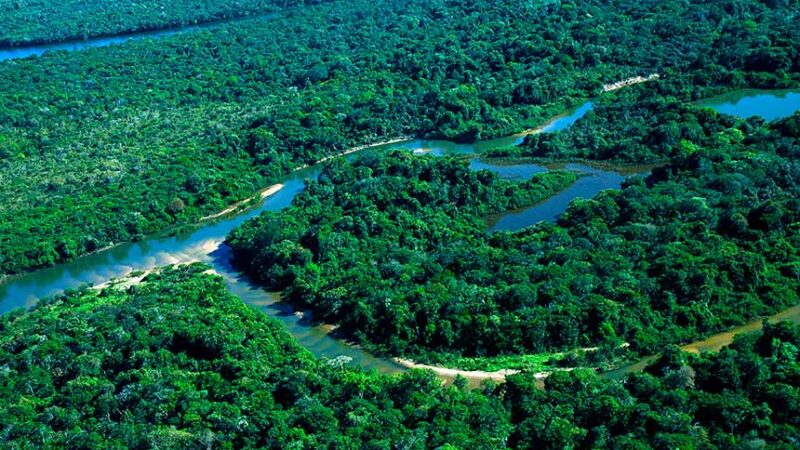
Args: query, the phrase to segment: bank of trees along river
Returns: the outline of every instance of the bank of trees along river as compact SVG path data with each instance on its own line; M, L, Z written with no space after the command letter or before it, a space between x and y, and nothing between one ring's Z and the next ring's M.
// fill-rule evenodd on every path
M211 214L249 195L289 169L360 143L408 134L463 140L511 134L534 126L582 98L596 95L607 82L655 72L676 81L676 95L687 98L733 86L782 87L798 81L796 2L634 2L588 2L446 1L374 2L359 0L309 6L287 11L269 20L248 20L201 32L74 53L54 53L41 58L4 62L0 70L0 180L5 188L0 193L0 273L16 273L68 260L112 243L130 240Z
M345 367L337 361L316 360L294 342L276 321L247 307L226 291L222 279L205 273L206 266L196 265L164 270L148 276L142 284L127 288L70 290L31 309L0 317L0 439L9 448L271 448L459 449L624 448L795 448L800 440L800 424L795 413L800 407L799 326L786 324L768 327L763 333L747 336L717 355L695 356L669 351L644 373L630 375L625 384L601 379L591 371L560 372L549 377L542 392L532 374L513 375L504 385L465 390L463 379L446 388L430 372L414 371L398 376L384 376Z

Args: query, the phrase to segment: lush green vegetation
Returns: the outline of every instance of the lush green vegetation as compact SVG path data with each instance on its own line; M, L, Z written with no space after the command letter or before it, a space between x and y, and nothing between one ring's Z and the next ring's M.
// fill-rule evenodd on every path
M514 428L508 441L509 447L523 449L558 448L666 449L795 448L800 444L800 424L796 412L800 406L800 327L794 324L783 323L767 327L762 333L744 336L716 355L694 356L671 349L643 373L629 374L624 383L602 379L589 371L559 372L545 379L545 391L535 389L535 381L531 375L514 375L501 388Z
M601 96L595 100L593 109L568 129L555 133L542 133L529 135L521 146L493 149L486 156L518 158L531 157L555 160L572 160L579 159L628 163L644 163L663 162L678 155L681 141L697 142L707 140L707 136L718 133L719 121L706 119L713 112L695 108L687 108L671 94L680 91L680 86L668 80L661 82L652 82L645 87L631 87Z
M113 243L128 240L202 217L246 196L289 169L353 145L406 134L469 140L512 133L535 125L579 99L597 94L604 83L634 75L658 72L673 82L681 99L730 87L776 87L798 82L796 1L727 1L721 2L621 1L542 2L442 0L382 1L333 2L289 11L270 20L248 20L202 32L75 53L62 53L0 64L0 108L0 269L1 273L15 273L60 262Z
M20 311L0 317L0 442L7 448L223 448L440 449L681 448L795 448L800 440L800 425L796 412L800 406L800 327L784 323L767 327L763 333L743 337L717 355L693 356L671 349L644 373L629 375L625 383L603 379L587 370L550 375L542 392L531 374L512 375L506 384L468 391L463 379L446 388L430 373L414 371L402 375L384 376L344 367L335 360L315 360L283 331L277 322L248 307L226 292L221 278L206 274L204 265L163 269L133 287L73 290L42 302L29 312Z
M798 303L800 288L800 113L776 123L731 118L686 103L703 95L737 87L787 87L800 85L798 0L576 1L452 0L191 2L60 2L0 0L0 45L63 40L283 10L270 19L252 19L165 39L1 63L0 75L0 275L51 265L120 241L130 240L214 213L295 168L355 145L406 135L469 141L529 129L581 98L596 96L603 84L633 75L662 74L662 80L600 96L593 111L564 133L532 136L520 147L495 151L494 156L665 163L648 177L631 179L619 190L574 202L558 221L515 232L487 233L485 216L539 201L575 181L575 173L548 172L522 182L508 182L457 159L367 154L352 162L333 160L286 211L265 213L229 236L238 265L320 321L336 323L340 334L379 352L469 368L599 366L631 354L662 354L655 364L621 382L604 379L590 369L554 373L541 391L532 373L513 375L506 384L470 391L462 378L446 388L429 372L384 376L347 367L341 360L316 360L272 320L240 303L203 264L164 269L129 287L73 290L0 318L0 442L10 448L441 448L797 448L800 442L800 326L781 323L736 341L717 355L687 355L666 344L686 342Z
M416 372L395 379L344 367L335 361L316 361L284 331L279 323L248 307L227 292L222 278L203 274L207 267L194 265L149 275L143 283L127 289L75 290L42 302L30 312L20 312L0 318L0 444L5 448L62 448L91 449L196 448L351 449L430 448L495 449L503 447L510 428L499 399L456 388L444 388L432 374Z
M650 353L666 342L685 342L798 303L800 288L800 184L800 114L770 126L756 120L747 122L668 99L648 103L657 109L647 111L657 124L672 118L693 118L680 128L700 130L681 134L682 139L666 147L672 159L646 179L632 179L619 191L604 191L596 199L574 201L557 224L543 224L514 233L487 233L475 214L487 213L485 195L498 183L489 177L474 185L483 175L435 176L417 168L453 163L395 157L337 165L296 199L291 209L265 214L231 234L229 241L240 264L271 288L285 290L288 300L313 308L318 319L340 324L342 332L381 351L438 361L441 355L486 356L551 352L598 346L601 359L617 355L626 341L634 351ZM651 133L647 127L632 129L623 124L629 143ZM607 120L590 119L587 126L611 123ZM640 87L640 96L655 95ZM465 228L462 217L469 218L471 226ZM509 203L488 200L502 207Z
M342 325L341 329L359 341L395 354L430 349L484 354L486 342L502 342L504 315L495 313L496 301L491 285L496 275L492 270L496 260L506 259L489 247L484 216L535 203L574 183L575 173L548 172L521 183L505 181L490 171L472 171L466 162L451 158L416 157L406 153L393 153L387 156L368 155L351 164L341 160L325 169L317 182L310 182L288 210L266 213L233 232L228 241L240 265L271 290L282 290L288 299L304 307L313 307L316 319ZM486 335L496 330L502 336L491 338Z
M547 372L564 368L583 367L595 367L599 362L607 365L608 361L599 361L595 356L596 349L575 349L568 352L559 352L547 353L503 355L471 357L445 353L429 354L426 359L431 363L441 367L458 369L468 371L487 371L491 372L507 370L522 370L532 372Z
M83 39L149 30L155 30L242 17L271 12L283 7L318 3L324 0L251 0L244 2L225 0L174 0L167 2L152 0L142 0L134 2L121 0L93 0L89 2L81 0L65 0L56 2L45 0L0 0L0 47L15 46Z

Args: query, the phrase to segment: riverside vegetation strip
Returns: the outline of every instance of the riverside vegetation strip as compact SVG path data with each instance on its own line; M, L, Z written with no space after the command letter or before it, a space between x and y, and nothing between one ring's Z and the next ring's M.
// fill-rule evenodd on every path
M748 1L731 8L722 3L650 1L523 3L509 1L369 1L357 0L287 10L268 21L247 20L192 34L71 53L54 53L38 59L9 61L0 65L0 172L0 273L14 274L68 260L114 243L128 241L212 214L262 188L287 171L357 145L406 134L463 140L506 135L530 128L580 99L599 93L604 83L655 72L677 83L675 93L687 98L736 86L788 87L797 82L796 42L800 42L793 3Z

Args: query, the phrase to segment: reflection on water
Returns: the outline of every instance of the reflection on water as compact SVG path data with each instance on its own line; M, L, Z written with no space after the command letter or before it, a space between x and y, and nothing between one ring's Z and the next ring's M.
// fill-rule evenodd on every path
M278 210L289 206L295 195L303 189L305 180L316 178L321 170L319 165L292 174L279 181L285 186L256 207L221 220L202 224L195 230L167 237L152 237L136 243L127 243L53 267L10 278L0 285L0 314L21 307L30 307L40 299L85 284L101 284L113 278L123 277L134 271L142 271L165 265L198 261L206 263L223 276L231 292L240 297L248 304L278 319L300 343L318 357L348 356L353 363L367 368L374 368L383 373L402 370L392 362L377 358L362 350L331 337L323 327L311 326L309 319L295 315L292 307L280 302L276 294L265 291L251 283L249 279L231 267L229 249L223 242L228 233L245 221L269 210ZM411 141L379 147L374 150L401 149L412 150L425 146L433 149L432 153L439 155L474 155L485 149L519 139L512 137L470 145L456 144L444 141ZM492 170L507 178L523 179L548 169L535 164L494 164L472 158L471 165L476 170L483 169ZM584 114L588 107L584 107L571 114ZM569 198L561 196L561 201L568 202Z
M543 221L553 221L564 212L572 200L578 198L592 198L603 190L619 188L625 177L615 172L606 171L576 164L570 164L564 169L578 171L582 176L569 187L553 196L537 204L522 209L504 213L490 217L487 221L490 231L516 231Z
M298 342L319 357L348 356L354 364L384 372L394 372L402 369L390 361L377 358L362 350L331 337L323 327L312 326L309 319L296 316L292 307L280 302L277 295L257 287L247 277L232 269L230 261L230 250L223 242L229 231L264 211L284 209L303 188L304 180L317 177L322 168L314 166L292 174L278 181L284 184L283 188L256 207L218 221L203 224L195 230L170 237L152 237L140 242L123 244L67 263L5 280L0 286L0 314L16 308L33 306L39 299L85 284L99 284L130 273L170 264L198 261L211 265L225 280L231 292L250 305L281 321ZM635 167L628 169L578 164L542 165L525 162L499 162L482 160L475 155L490 149L519 143L523 137L519 135L469 145L440 141L416 140L379 147L375 151L395 149L438 155L471 155L470 168L491 170L508 179L525 179L550 169L575 170L585 175L567 189L537 205L498 216L491 220L491 230L516 230L543 220L551 221L564 211L571 200L577 197L590 198L605 189L618 188L626 175L648 172L652 167ZM750 327L761 326L759 322L684 347L688 350L716 350L730 342L730 337ZM568 126L592 108L588 102L548 124L539 131L555 131ZM632 370L641 370L652 358L606 374L610 377L620 376ZM800 307L782 313L792 320L800 321Z
M593 103L589 100L574 110L556 118L543 126L540 131L548 133L567 129L569 127L581 118L593 108Z
M279 294L266 291L255 284L245 275L235 270L231 264L231 249L223 243L204 262L210 263L217 273L223 277L230 292L239 297L247 304L280 321L283 325L302 346L308 349L317 357L333 358L343 356L351 359L351 364L363 367L375 369L381 373L392 373L402 371L402 368L391 361L378 358L354 346L349 345L330 336L325 328L321 326L312 326L309 315L302 316L296 314L293 306L280 302Z
M770 90L744 89L699 101L699 105L710 107L723 113L745 118L755 116L759 116L770 121L790 116L800 109L800 90Z
M283 182L286 186L274 195L266 199L259 207L244 212L239 215L216 222L206 224L193 231L170 237L154 237L137 242L124 244L77 259L73 261L8 279L0 287L0 314L19 307L32 305L39 299L84 284L98 284L115 277L122 277L133 271L145 270L164 265L207 259L209 254L218 248L230 231L248 219L257 216L261 211L278 209L288 206L296 193L302 189L305 177L315 177L319 169L308 169L289 176Z

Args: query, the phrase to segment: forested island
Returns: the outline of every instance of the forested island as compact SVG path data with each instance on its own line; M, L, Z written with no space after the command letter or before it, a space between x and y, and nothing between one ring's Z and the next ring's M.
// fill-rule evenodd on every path
M397 377L350 369L335 360L316 360L296 344L278 323L246 306L226 292L224 283L200 264L166 269L147 276L142 283L101 289L81 288L42 302L30 311L0 317L0 427L4 444L12 448L312 448L418 449L653 448L792 448L799 442L800 432L796 411L800 406L799 326L784 324L767 327L762 333L746 336L717 355L701 356L669 351L643 373L630 374L625 384L602 379L590 371L560 372L549 377L542 391L531 374L514 375L504 385L467 390L462 379L444 387L430 372L412 371Z
M657 1L519 2L508 0L455 1L425 0L373 2L358 0L288 9L267 19L245 20L194 33L66 54L58 53L0 64L0 113L0 204L0 273L13 274L66 261L114 243L128 241L204 217L248 196L285 172L356 145L410 135L466 141L511 134L537 125L582 99L598 94L605 83L655 72L674 83L675 94L686 100L737 87L789 87L798 85L796 2L683 2Z

